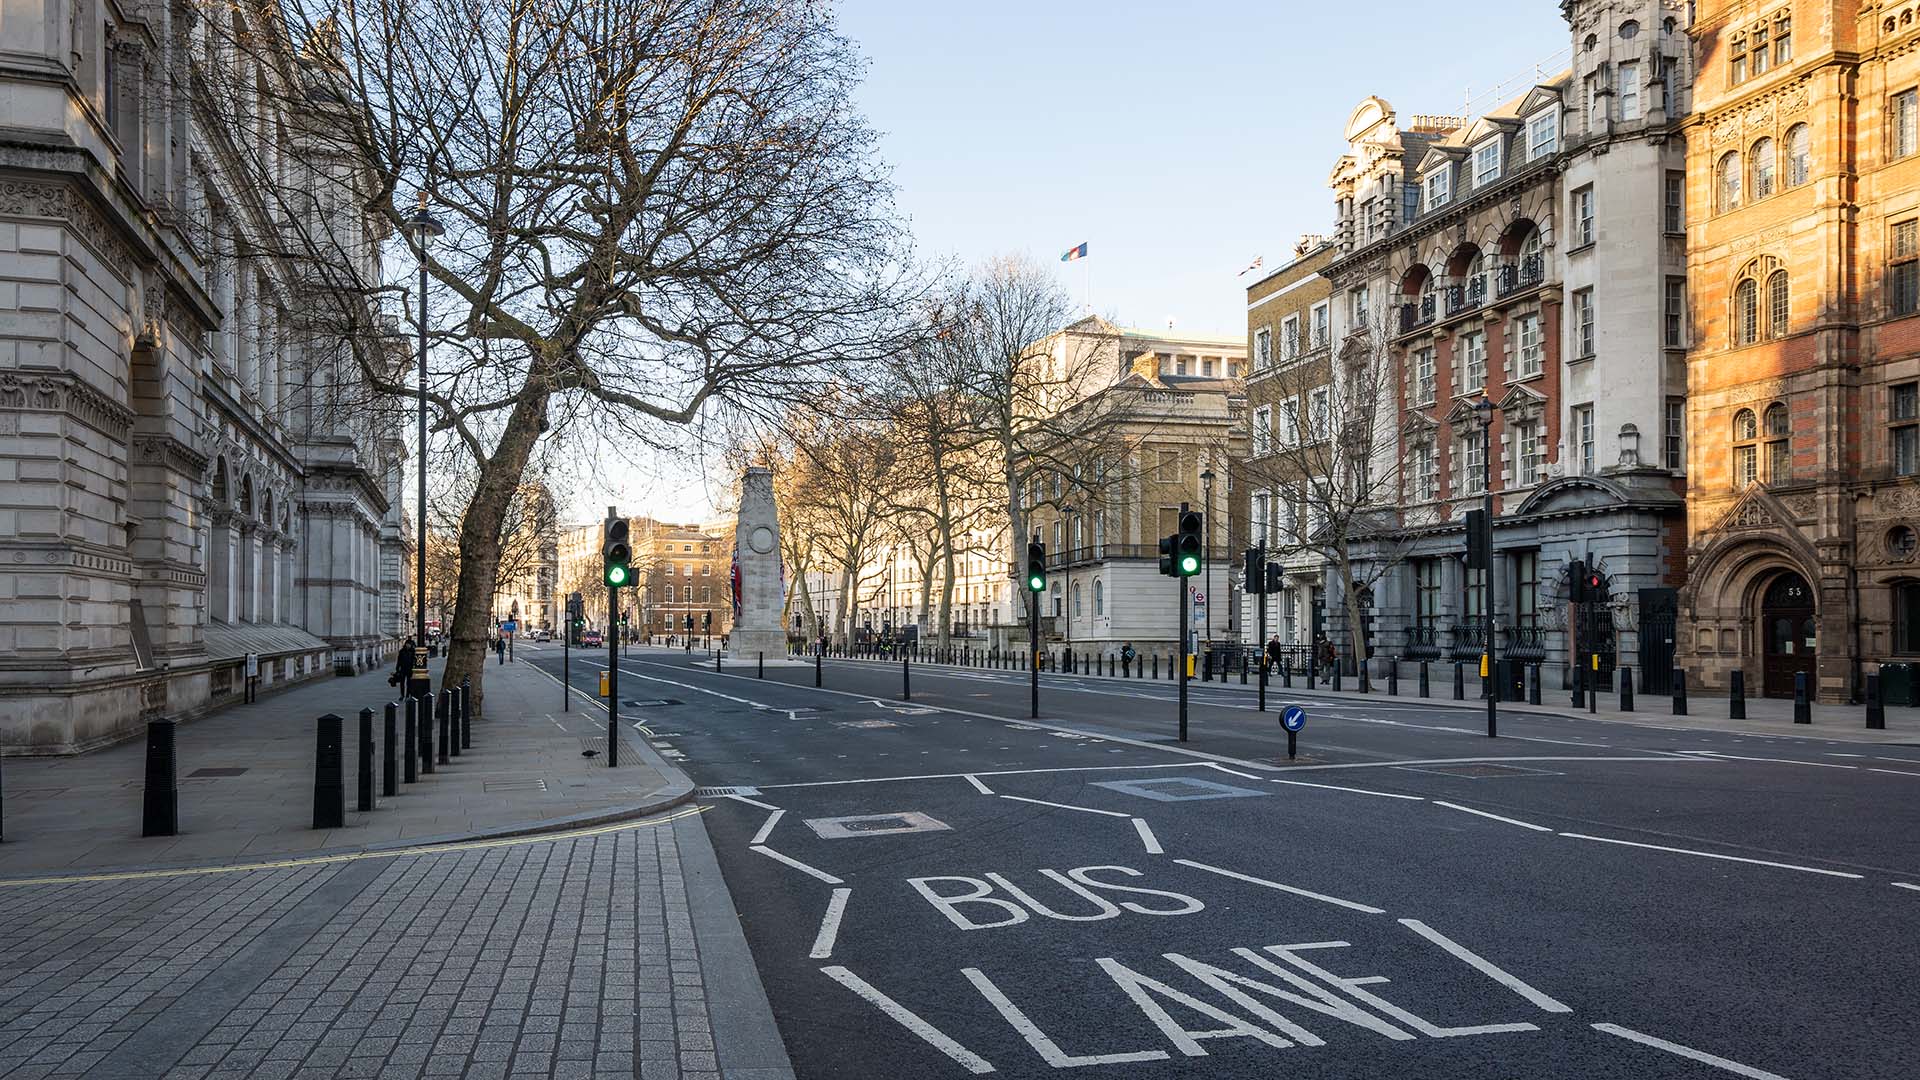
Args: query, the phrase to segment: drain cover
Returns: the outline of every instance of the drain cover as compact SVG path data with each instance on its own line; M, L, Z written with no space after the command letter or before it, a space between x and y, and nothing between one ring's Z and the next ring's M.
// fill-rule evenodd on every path
M823 839L950 830L949 826L921 812L909 811L895 813L816 819L808 819L806 823Z
M187 778L231 777L241 775L249 770L245 767L207 767L198 769L188 774Z
M732 795L751 796L760 794L758 787L748 786L712 786L695 788L695 796L706 798L722 797Z

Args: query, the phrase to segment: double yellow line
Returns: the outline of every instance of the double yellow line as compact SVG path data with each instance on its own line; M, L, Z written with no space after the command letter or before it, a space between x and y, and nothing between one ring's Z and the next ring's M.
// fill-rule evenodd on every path
M241 864L80 875L0 880L0 887L123 881L188 876L237 873L343 863L369 859L441 854L586 838L666 824L705 811L706 807L696 805L665 816L566 831L448 844L353 852Z

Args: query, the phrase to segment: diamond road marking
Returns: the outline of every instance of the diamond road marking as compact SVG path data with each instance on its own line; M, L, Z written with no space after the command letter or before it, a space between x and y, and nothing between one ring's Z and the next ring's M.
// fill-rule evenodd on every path
M1152 777L1154 778L1097 782L1093 785L1156 801L1169 802L1264 796L1271 793L1190 777Z

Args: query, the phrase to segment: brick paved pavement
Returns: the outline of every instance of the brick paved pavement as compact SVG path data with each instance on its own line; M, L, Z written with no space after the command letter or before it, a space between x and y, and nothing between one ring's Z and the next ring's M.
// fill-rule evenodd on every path
M22 1080L60 1075L111 1078L507 1077L511 1076L779 1080L793 1076L698 814L685 807L664 817L565 833L264 869L184 870L35 884L0 884L0 918L9 945L0 958L0 1076Z

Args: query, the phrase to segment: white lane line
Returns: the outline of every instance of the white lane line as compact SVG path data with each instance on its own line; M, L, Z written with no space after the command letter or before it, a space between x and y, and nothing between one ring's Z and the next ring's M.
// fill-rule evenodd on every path
M1553 998L1418 920L1402 917L1399 922L1441 947L1459 959L1495 980L1544 1011L1554 1013L1567 1013L1572 1011L1570 1007Z
M1594 755L1572 756L1503 756L1438 759L1389 760L1376 762L1342 763L1284 767L1287 772L1385 768L1428 765L1526 762L1561 762L1636 763L1641 762L1696 763L1715 760L1704 756L1707 751L1685 751L1647 756Z
M1283 884L1186 859L1175 859L1174 862L1207 872L1281 891L1369 914L1385 914L1383 909Z
M734 800L754 807L771 811L781 809L775 806L755 800L747 796L735 794L727 794L720 797Z
M1264 777L1234 770L1215 763L1207 763L1204 767L1208 767L1220 772L1250 780L1261 780L1267 777Z
M1916 776L1920 776L1920 772L1887 769L1875 767L1868 767L1867 771L1878 773L1897 775Z
M845 884L842 879L763 845L753 845L749 849L808 874L831 885L840 885Z
M1413 801L1425 801L1424 797L1359 789L1334 785L1275 779L1271 779L1273 783L1338 791Z
M1144 845L1146 852L1152 854L1164 854L1164 849L1146 821L1137 817L1133 817L1132 822Z
M1560 836L1720 860L1738 862L1850 879L1860 880L1862 876L1858 874L1730 855L1644 843L1561 831Z
M984 783L976 776L972 774L966 774L965 779L980 793L986 795L992 795L996 793Z
M922 1018L842 966L825 966L820 971L877 1007L887 1016L949 1057L975 1075L993 1073L995 1069L988 1061L969 1050Z
M1610 1023L1596 1023L1591 1025L1593 1029L1718 1068L1752 1080L1787 1080L1780 1075L1746 1065Z
M756 785L764 789L802 788L824 786L839 786L875 783L964 778L969 775L994 776L1151 769L1192 768L1192 763L1178 762L1161 764L1086 766L986 771L975 773L915 774L841 780L814 781Z
M624 674L637 678L707 694L758 708L772 708L774 707L748 699L725 694L692 684L655 676L646 675L623 666L620 670Z
M1767 757L1733 755L1711 750L1701 750L1699 751L1682 751L1686 754L1720 759L1748 761L1779 764L1789 764L1845 770L1857 770L1859 766L1791 759L1783 759Z
M786 809L775 809L749 841L750 846L764 844L779 820L786 814Z
M851 889L842 887L833 889L810 955L810 959L825 959L831 957Z
M1891 882L1894 887L1920 892L1920 884L1916 884L1903 882Z
M1093 1055L1074 1055L1065 1053L1053 1039L1048 1036L979 969L963 968L962 973L978 991L1051 1067L1057 1068L1163 1060L1170 1056L1166 1050L1151 1050Z
M1056 808L1124 818L1132 816L1121 812L1078 806L1003 794L997 797L1005 799L1024 802Z
M1478 816L1540 832L1553 832L1551 828L1530 823L1453 803L1434 799L1433 802L1437 805Z

